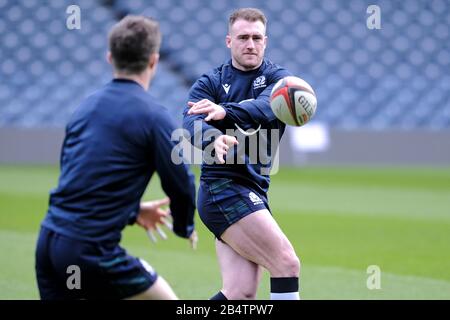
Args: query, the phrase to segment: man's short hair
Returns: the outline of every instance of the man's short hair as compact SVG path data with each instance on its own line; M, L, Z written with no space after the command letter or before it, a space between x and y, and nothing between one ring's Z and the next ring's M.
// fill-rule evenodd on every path
M251 22L260 21L263 23L264 27L266 27L267 21L267 19L262 11L256 8L241 8L236 10L230 15L229 20L229 30L230 30L233 24L238 20L243 20Z
M114 67L118 71L130 74L141 74L148 65L150 54L159 52L161 41L161 35L158 22L154 19L142 16L138 16L128 15L113 26L109 34L109 49L111 53Z

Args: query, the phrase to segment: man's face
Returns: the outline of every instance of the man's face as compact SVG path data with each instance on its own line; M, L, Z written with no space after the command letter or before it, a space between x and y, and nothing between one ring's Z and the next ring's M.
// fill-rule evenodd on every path
M234 67L243 71L249 71L258 68L261 64L264 57L264 54L267 42L267 38L265 35L265 25L260 21L249 22L245 20L239 19L232 25L226 38L227 47L231 49L232 63Z

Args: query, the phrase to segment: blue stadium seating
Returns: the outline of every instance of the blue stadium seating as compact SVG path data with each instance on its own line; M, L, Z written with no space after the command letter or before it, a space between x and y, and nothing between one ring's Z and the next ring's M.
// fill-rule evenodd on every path
M367 8L374 1L362 0L237 1L176 0L154 1L137 0L75 1L82 10L82 30L67 30L65 26L65 9L70 3L66 1L38 1L32 0L12 2L0 1L0 125L25 126L63 126L81 98L109 79L111 70L103 58L107 50L106 33L117 17L126 13L145 14L160 19L163 35L162 62L151 91L180 121L182 108L190 85L198 76L229 58L229 52L224 44L228 15L235 7L252 6L261 8L267 14L269 43L267 56L309 82L315 89L318 99L318 111L314 119L335 128L352 129L450 129L450 1L441 0L375 1L381 10L381 30L371 30L366 27Z
M0 126L37 127L63 127L80 100L111 79L111 69L105 59L107 50L107 32L115 22L115 11L94 1L84 0L75 2L81 7L81 30L67 30L66 25L66 9L70 2L56 1L26 1L22 2L0 2L0 33L4 34L0 51ZM157 97L162 104L173 110L183 105L188 89L183 80L163 61L158 68L158 76L154 81L150 92ZM180 122L182 113L172 112Z

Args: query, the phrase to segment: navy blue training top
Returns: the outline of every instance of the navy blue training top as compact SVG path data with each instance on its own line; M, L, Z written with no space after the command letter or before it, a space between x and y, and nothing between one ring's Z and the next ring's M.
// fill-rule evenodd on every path
M135 222L139 209L140 200L154 172L158 172L163 190L171 200L170 208L174 221L174 232L180 237L189 237L194 228L195 194L194 177L185 164L176 165L171 160L171 155L175 142L171 142L171 135L175 127L166 109L156 103L153 97L134 81L122 79L115 79L84 100L74 113L67 126L60 159L61 171L57 188L51 191L48 212L42 224L45 227L72 238L90 241L120 242L121 232L127 225Z
M211 161L203 161L201 178L206 179L227 177L249 184L261 192L267 193L270 181L269 174L273 161L274 153L285 130L285 124L278 120L272 111L270 105L270 93L277 81L292 74L285 69L264 58L260 68L245 72L237 69L232 66L231 60L214 69L212 72L202 75L191 88L189 95L189 101L195 102L206 99L222 106L227 111L224 120L203 122L206 115L187 115L189 108L185 106L183 127L188 130L191 143L209 153L214 152L212 142L215 137L227 133L227 128L238 139L239 145L229 149L226 159L226 164L211 163Z

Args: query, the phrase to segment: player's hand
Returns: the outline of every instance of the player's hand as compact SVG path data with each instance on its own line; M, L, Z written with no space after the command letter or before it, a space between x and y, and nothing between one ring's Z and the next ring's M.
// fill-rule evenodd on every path
M193 250L196 250L197 246L198 238L198 236L195 230L194 230L189 238L189 241L191 246Z
M231 145L232 146L237 145L238 143L237 139L233 136L226 135L222 135L218 137L217 137L214 142L214 148L216 156L220 164L224 164L225 162L224 157L227 153Z
M146 230L149 237L153 242L156 242L156 238L153 232L156 231L163 240L167 239L166 235L160 227L159 225L165 224L164 225L171 229L170 223L168 219L170 215L169 209L165 210L160 207L170 204L170 199L168 198L158 200L145 202L141 202L140 206L140 210L136 220L137 224L141 226Z
M204 99L195 103L190 101L189 100L188 105L190 108L188 112L188 114L207 114L206 118L204 119L205 121L216 120L221 120L225 118L226 113L225 109L221 106L214 103L209 100L205 99Z

